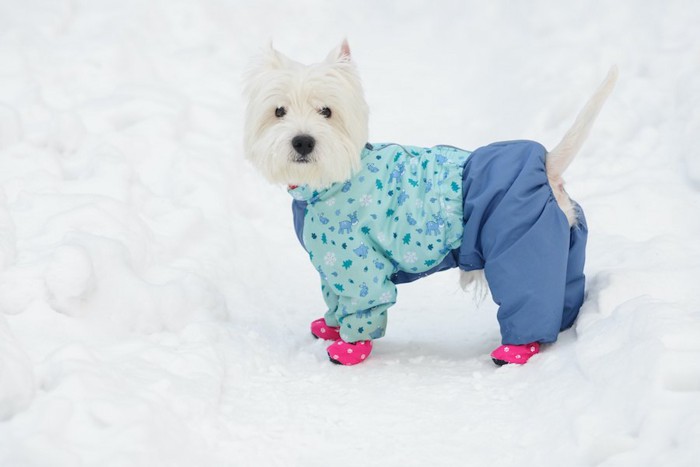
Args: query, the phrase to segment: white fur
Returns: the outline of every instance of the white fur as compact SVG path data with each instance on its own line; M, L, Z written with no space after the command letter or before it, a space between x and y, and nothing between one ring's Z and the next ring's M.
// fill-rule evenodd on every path
M246 156L270 182L294 185L307 184L313 188L324 188L336 182L347 180L359 167L361 151L368 139L368 111L359 77L351 59L348 44L344 41L340 46L333 50L323 62L307 66L287 58L270 46L261 61L246 77L245 94L248 100L244 132L244 146ZM295 162L295 152L291 144L293 137L307 133L315 138L316 144L307 163ZM275 117L275 110L279 107L284 107L288 113L282 118ZM318 112L324 107L330 108L333 114L327 119Z
M564 136L560 143L546 155L546 170L549 181L558 204L566 216L570 226L574 225L576 221L576 215L573 203L564 189L563 173L573 160L588 136L593 124L605 101L613 89L618 75L618 68L614 66L594 94L579 113L574 123Z
M481 302L486 298L490 291L485 275L483 270L478 270L466 271L460 270L460 285L463 290L468 291L471 287L474 299L477 304Z

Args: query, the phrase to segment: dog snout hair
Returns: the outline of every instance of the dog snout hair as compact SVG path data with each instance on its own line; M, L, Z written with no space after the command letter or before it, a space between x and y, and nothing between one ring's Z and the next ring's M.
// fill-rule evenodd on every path
M295 136L292 140L292 146L294 149L301 157L296 160L304 162L308 160L306 156L312 152L316 142L312 136L305 134Z

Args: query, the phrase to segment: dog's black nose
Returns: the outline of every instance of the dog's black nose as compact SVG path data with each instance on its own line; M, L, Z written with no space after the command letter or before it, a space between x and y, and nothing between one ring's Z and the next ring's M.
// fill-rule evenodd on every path
M297 135L292 140L292 145L295 151L302 156L306 156L313 151L315 144L315 140L312 136L308 135Z

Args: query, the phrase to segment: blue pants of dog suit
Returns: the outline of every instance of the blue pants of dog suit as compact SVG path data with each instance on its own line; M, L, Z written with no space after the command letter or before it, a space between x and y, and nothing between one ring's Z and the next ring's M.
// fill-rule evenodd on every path
M465 230L458 258L459 267L466 270L483 267L495 302L499 305L498 316L503 344L523 344L533 342L554 342L560 331L572 325L583 302L585 277L583 273L587 228L582 209L578 209L578 223L571 228L553 196L544 168L545 148L538 144L529 142L495 143L475 151L465 165L463 181Z
M431 273L455 267L468 271L483 268L494 300L499 305L498 318L503 344L547 343L556 341L559 332L573 325L584 299L584 274L585 250L588 230L583 210L577 205L577 224L570 228L566 218L556 202L545 172L545 147L530 141L512 141L492 144L478 149L472 153L465 165L463 174L464 230L462 245L431 271L418 275L398 272L392 279L395 284L410 282Z

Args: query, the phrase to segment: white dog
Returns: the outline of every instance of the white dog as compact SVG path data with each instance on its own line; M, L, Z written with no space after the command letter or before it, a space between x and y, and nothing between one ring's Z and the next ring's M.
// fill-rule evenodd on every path
M495 301L499 304L498 316L503 344L490 355L497 364L524 363L539 350L539 344L555 341L559 332L573 324L584 298L583 268L587 228L582 210L564 191L562 175L586 139L594 120L615 83L617 71L614 67L558 146L548 153L538 142L522 141L495 143L470 152L450 146L424 148L394 144L368 144L368 105L346 40L321 63L307 66L289 59L270 46L260 62L246 77L245 94L248 100L244 137L245 155L270 182L287 185L292 197L296 233L321 277L323 297L328 307L324 317L311 323L312 335L333 341L327 351L332 362L351 366L366 360L372 349L372 341L385 335L387 310L396 300L396 285L456 266L463 270L463 285L475 278L473 272L483 270Z

